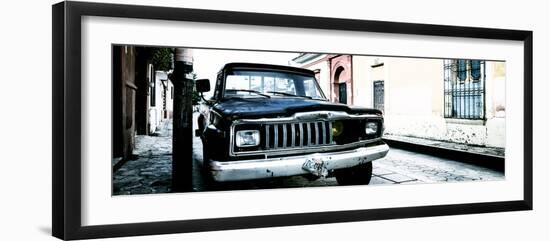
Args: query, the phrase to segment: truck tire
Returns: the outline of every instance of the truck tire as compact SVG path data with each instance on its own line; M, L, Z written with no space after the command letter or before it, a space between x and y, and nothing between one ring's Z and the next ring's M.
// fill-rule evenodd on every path
M209 165L209 155L208 157L209 152L207 146L206 147L205 142L201 142L203 143L202 152L202 158L203 156L201 170L206 173L208 172L210 168Z
M341 169L335 170L335 174L337 181L339 185L365 185L369 184L372 176L372 161L364 164L350 168Z
M215 181L210 171L209 152L209 148L203 143L203 162L201 168L201 173L203 177L202 181L204 186L203 185L204 190L209 191L217 191L224 190L224 184L219 182Z

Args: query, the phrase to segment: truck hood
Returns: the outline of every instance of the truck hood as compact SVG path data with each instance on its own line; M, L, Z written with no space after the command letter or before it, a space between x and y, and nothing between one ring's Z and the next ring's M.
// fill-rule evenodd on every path
M343 111L352 114L375 114L382 115L381 111L375 109L353 106L337 103L332 103L327 101L302 98L271 97L273 98L235 98L222 100L214 105L213 109L224 117L229 117L230 119L255 118L262 118L284 117L291 116L297 112L318 111Z

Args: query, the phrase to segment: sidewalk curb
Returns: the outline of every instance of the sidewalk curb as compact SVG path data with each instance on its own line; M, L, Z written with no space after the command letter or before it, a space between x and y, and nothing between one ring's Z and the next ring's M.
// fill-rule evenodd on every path
M461 162L479 166L488 168L497 171L504 173L505 169L505 158L503 157L492 155L476 153L446 148L414 143L402 141L391 139L383 138L383 141L387 143L391 147L417 152L421 153L450 159Z

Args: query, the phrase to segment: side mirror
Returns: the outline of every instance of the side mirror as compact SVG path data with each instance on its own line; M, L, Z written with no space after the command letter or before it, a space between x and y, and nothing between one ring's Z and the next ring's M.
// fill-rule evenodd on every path
M195 85L197 92L203 93L201 92L206 92L210 91L210 84L209 79L199 79L195 81Z

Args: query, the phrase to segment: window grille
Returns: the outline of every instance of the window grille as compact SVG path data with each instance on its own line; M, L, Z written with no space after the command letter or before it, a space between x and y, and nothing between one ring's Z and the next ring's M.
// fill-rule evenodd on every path
M460 59L458 60L444 60L444 115L446 118L469 119L485 119L485 61L475 60L466 60Z

